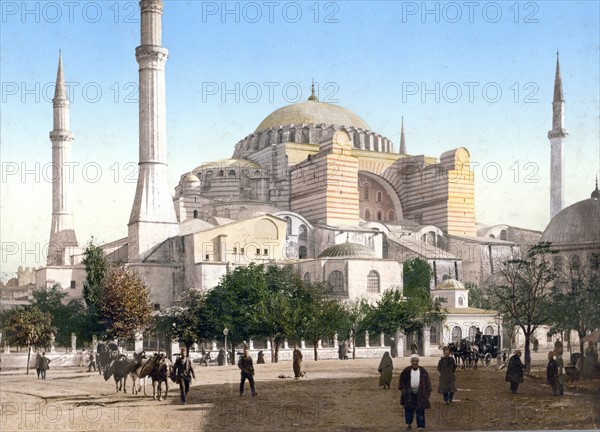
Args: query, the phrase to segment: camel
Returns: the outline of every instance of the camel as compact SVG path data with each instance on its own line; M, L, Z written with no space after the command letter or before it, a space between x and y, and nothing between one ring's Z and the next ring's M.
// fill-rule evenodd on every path
M106 382L112 375L114 377L116 388L116 392L118 392L122 389L125 394L126 392L126 382L128 373L129 361L125 355L121 354L116 358L111 361L109 365L105 370L103 375Z
M133 360L130 361L127 369L131 377L132 381L132 394L138 394L140 389L142 388L141 383L142 379L144 381L143 390L146 396L145 383L146 379L139 377L144 364L143 360L146 359L145 351L141 351L140 353L133 353ZM136 384L138 379L140 380L140 384L137 388Z

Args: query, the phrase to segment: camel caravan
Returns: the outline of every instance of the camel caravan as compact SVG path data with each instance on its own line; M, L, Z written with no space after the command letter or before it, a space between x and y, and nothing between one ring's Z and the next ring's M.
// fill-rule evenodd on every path
M113 343L99 343L97 349L97 356L98 372L103 376L106 382L113 376L115 383L116 392L122 391L127 394L127 377L130 376L132 381L131 394L138 394L143 388L143 394L146 395L146 378L150 378L152 382L153 394L153 399L163 400L162 386L163 382L165 386L164 398L167 398L169 386L168 381L170 379L175 380L172 374L172 363L164 353L155 353L147 359L145 351L133 354L133 359L129 359L125 354L119 352L117 345Z

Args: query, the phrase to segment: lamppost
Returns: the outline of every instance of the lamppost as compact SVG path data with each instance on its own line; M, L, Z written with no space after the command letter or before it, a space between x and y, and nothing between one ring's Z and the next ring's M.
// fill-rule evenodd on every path
M494 318L495 323L497 324L498 336L498 346L496 356L497 364L497 366L499 369L502 356L502 347L501 338L502 340L501 334L500 325L502 322L502 318L500 314L497 314Z
M225 327L223 331L224 338L225 352L225 364L227 367L228 363L228 349L227 338L229 331L227 327Z

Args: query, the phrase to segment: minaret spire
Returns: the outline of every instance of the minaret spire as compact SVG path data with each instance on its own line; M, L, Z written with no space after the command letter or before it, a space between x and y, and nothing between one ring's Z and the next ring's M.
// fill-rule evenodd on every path
M547 133L551 144L551 157L550 178L551 182L550 189L551 198L550 207L551 218L563 209L563 140L568 136L568 132L564 127L564 120L565 102L563 92L562 80L560 71L559 52L557 51L556 69L554 85L552 129Z
M403 117L402 115L401 128L400 148L400 154L407 154L406 148L405 135L404 126Z
M166 114L165 66L169 51L162 46L162 24L163 0L140 0L141 26L141 45L136 48L136 58L139 65L139 171L136 192L128 226L128 257L130 261L141 261L158 245L168 238L178 235L179 230L173 202L168 183L167 168Z
M72 221L72 208L71 185L68 174L68 167L65 172L65 167L71 165L71 144L75 136L70 132L69 101L65 85L62 59L62 55L59 51L59 59L55 91L53 102L53 129L50 133L50 139L52 143L52 164L53 168L52 189L52 218L47 260L47 265L65 265L69 248L77 247L78 245Z
M314 77L312 80L311 90L311 94L308 99L310 101L314 101L318 102L318 99L315 94L315 88Z

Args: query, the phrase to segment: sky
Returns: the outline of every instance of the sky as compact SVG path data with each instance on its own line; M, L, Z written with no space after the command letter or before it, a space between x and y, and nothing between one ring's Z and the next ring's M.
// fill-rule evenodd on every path
M401 120L404 116L408 153L437 157L453 148L466 147L470 153L475 182L477 222L491 225L501 223L543 231L550 220L550 146L547 134L552 124L552 99L557 49L559 51L566 109L565 122L569 135L564 145L564 207L590 197L600 165L600 13L598 1L484 2L314 2L213 2L165 0L162 45L170 50L166 68L169 183L173 191L181 175L203 163L231 157L235 144L253 131L274 109L307 99L314 78L320 100L346 107L361 116L373 130L391 139L398 151ZM72 160L74 226L81 246L92 238L101 243L125 237L137 178L138 143L137 66L134 52L139 42L139 5L133 1L2 2L0 27L1 139L0 229L2 279L15 272L18 266L44 265L51 221L51 157L52 101L60 49L71 102Z

